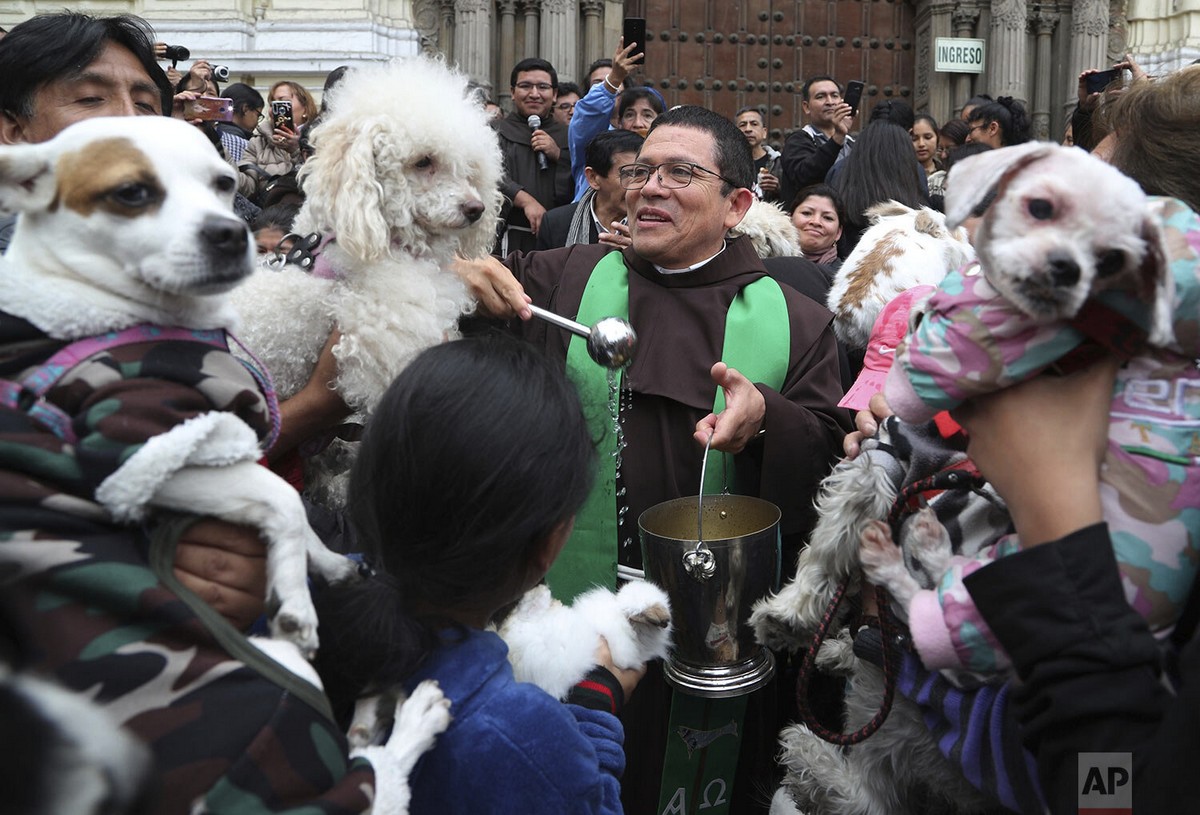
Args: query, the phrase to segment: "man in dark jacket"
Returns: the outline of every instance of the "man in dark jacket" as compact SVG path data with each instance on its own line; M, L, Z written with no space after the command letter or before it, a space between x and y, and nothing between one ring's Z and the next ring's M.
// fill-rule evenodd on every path
M789 209L795 194L806 186L824 182L830 169L849 154L855 140L849 136L855 113L843 100L840 86L831 76L820 75L809 78L802 87L802 108L810 123L789 135L784 145L782 156L783 173L780 198Z
M506 223L502 226L495 252L503 256L514 250L528 251L534 248L537 233L547 210L570 202L573 198L567 128L554 120L553 109L558 85L557 72L548 61L530 57L518 63L511 72L511 88L514 111L502 119L493 121L493 125L499 137L505 169L502 191L508 201Z

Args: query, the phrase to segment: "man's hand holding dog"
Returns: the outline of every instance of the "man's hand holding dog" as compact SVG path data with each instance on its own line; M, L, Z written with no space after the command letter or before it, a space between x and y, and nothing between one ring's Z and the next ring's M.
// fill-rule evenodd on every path
M210 605L238 630L244 630L263 614L267 580L266 548L255 529L210 519L197 522L181 536L176 549L174 574L181 583Z
M856 430L845 437L843 441L843 450L846 457L852 459L860 453L862 441L873 436L877 433L880 421L893 413L881 391L880 392L873 395L866 410L858 411L855 417Z
M1044 375L963 404L952 415L969 433L968 454L1007 503L1023 547L1044 543L1103 520L1099 491L1099 471L1106 452L1112 389L1118 362L1114 357L1065 376Z

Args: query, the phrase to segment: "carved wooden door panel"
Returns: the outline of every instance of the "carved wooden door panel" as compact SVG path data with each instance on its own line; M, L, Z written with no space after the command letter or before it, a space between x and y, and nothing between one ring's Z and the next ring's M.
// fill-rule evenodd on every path
M911 102L914 79L914 11L911 0L657 0L625 0L626 14L647 19L647 60L639 78L662 92L668 104L699 104L732 118L738 109L751 105L766 111L770 141L778 147L789 132L805 124L798 94L806 76L830 74L843 84L850 79L863 79L868 86L861 107L866 113L877 101L894 96Z

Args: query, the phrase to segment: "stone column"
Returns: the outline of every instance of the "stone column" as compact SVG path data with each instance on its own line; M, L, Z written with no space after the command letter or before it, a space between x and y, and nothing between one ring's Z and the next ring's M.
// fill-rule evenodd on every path
M455 17L454 38L454 53L457 64L471 79L491 88L492 44L491 0L454 0Z
M517 0L498 0L497 5L500 37L499 50L499 61L496 74L498 78L496 97L501 107L507 110L511 99L511 92L507 78L518 60L515 36L515 22L517 7Z
M1072 8L1070 61L1068 67L1068 79L1070 86L1067 93L1065 106L1068 110L1077 102L1077 78L1080 72L1088 68L1111 68L1107 48L1108 33L1110 21L1110 9L1109 0L1075 0Z
M975 28L980 16L979 8L972 2L963 2L956 7L952 16L952 21L955 37L964 38L973 38L975 34ZM954 117L960 117L963 105L974 95L972 80L975 75L962 73L955 75L953 85L952 113ZM986 58L987 63L986 70L990 70L996 56L989 47Z
M585 69L587 64L606 55L608 50L603 42L602 31L604 12L604 0L581 0L580 9L583 16L583 65L579 66L581 71ZM580 75L576 81L581 82L586 78Z
M1036 37L1035 56L1035 81L1031 119L1034 139L1043 140L1050 138L1049 128L1051 115L1051 81L1053 72L1051 47L1053 33L1059 18L1057 9L1053 6L1037 6L1034 11L1032 23Z
M540 56L539 21L542 0L523 0L522 9L524 16L524 58Z
M991 23L987 74L989 78L988 89L993 97L1010 96L1028 106L1029 94L1025 83L1027 14L1025 0L991 0Z
M937 39L953 36L952 15L955 8L955 0L933 0L929 2L918 3L914 29L916 37L916 67L914 93L912 101L916 108L927 110L941 122L952 108L952 87L958 75L952 73L935 72L935 47Z
M579 12L576 0L542 0L542 7L540 33L540 56L550 62L555 68L560 81L578 79L577 61L578 48Z
M454 38L455 4L454 0L438 0L438 47L449 61L453 62L455 53L454 48Z

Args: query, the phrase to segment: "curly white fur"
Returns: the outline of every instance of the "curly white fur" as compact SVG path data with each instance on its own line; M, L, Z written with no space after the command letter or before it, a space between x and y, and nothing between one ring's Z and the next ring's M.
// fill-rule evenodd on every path
M237 303L245 326L241 336L272 373L283 399L294 394L308 381L327 338L335 327L343 334L333 351L339 367L332 386L352 408L365 417L397 374L422 350L456 335L457 319L474 304L465 286L449 267L457 254L476 258L486 254L494 237L500 206L501 154L481 107L469 91L467 78L436 58L418 57L352 71L329 95L329 109L310 137L316 153L300 171L306 198L292 231L333 237L322 254L336 278L318 279L291 264L280 271L263 268L239 292Z
M646 581L633 581L615 593L598 587L577 597L570 607L552 599L548 586L540 585L527 592L499 628L499 634L509 646L509 656L516 680L535 684L557 699L565 699L568 693L596 664L595 653L602 636L608 644L614 665L623 669L637 668L650 660L666 657L671 644L669 600L660 587Z
M976 258L964 228L949 229L945 216L927 207L914 210L892 200L867 210L871 225L835 275L827 300L828 307L835 315L834 328L839 338L851 348L863 348L867 345L874 322L884 305L904 290L923 284L937 286L947 273Z
M752 203L742 221L730 230L730 237L746 236L750 239L758 255L763 258L802 255L798 233L788 214L775 204L762 201L756 198Z

